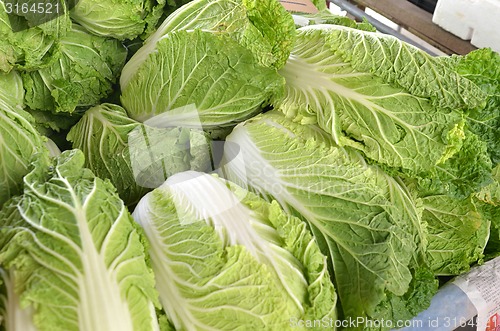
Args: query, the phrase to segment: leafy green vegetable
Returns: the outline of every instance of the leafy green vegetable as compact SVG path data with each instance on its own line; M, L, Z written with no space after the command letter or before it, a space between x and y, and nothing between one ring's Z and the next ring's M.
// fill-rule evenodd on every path
M71 113L63 112L54 113L50 111L42 110L36 110L28 108L26 110L33 118L37 129L42 135L49 136L69 130L73 125L75 125L82 116L82 112L75 112Z
M29 114L22 109L23 87L19 74L15 71L12 71L8 74L0 74L0 189L0 207L12 196L20 192L23 177L28 173L28 166L35 154L40 153L44 150L42 138L33 125L33 121Z
M7 8L6 1L0 0L0 72L10 72L13 68L27 70L35 70L48 65L58 56L59 40L70 29L71 25L69 15L65 14L66 9L64 1L58 1L62 15L47 21L43 21L40 14L33 14L30 12L22 15L22 9L16 16L16 9L11 7ZM44 3L52 4L55 1L48 1ZM11 15L8 14L9 10L13 12ZM11 1L10 5L17 3Z
M141 122L148 120L148 124L156 127L177 126L200 128L200 124L205 129L230 127L258 113L271 96L282 88L283 80L274 70L258 65L251 53L226 35L218 35L208 32L196 30L194 31L179 31L168 34L167 37L158 42L156 52L151 53L122 91L121 101L130 117ZM151 76L151 72L157 73Z
M143 195L151 189L159 186L172 174L191 169L201 171L207 171L211 169L210 146L208 138L198 130L182 128L153 128L128 118L124 109L118 105L110 104L102 104L88 110L80 121L70 130L67 139L73 142L73 148L77 148L83 151L85 155L85 166L92 170L98 177L110 179L117 189L118 193L127 205L135 205Z
M89 330L93 331L244 330L332 329L336 322L357 321L340 330L389 331L389 325L376 322L409 320L426 308L439 285L451 276L467 272L471 266L500 255L500 55L487 48L460 55L434 57L396 38L375 32L372 25L331 14L324 0L311 0L320 11L311 15L287 12L278 0L45 0L63 10L59 17L37 13L32 9L6 15L13 0L0 0L0 331ZM199 173L217 170L219 176Z
M376 162L413 174L428 171L449 158L460 149L463 137L463 115L455 110L477 107L483 103L484 95L478 87L421 51L391 37L341 26L327 25L315 25L299 29L297 40L290 59L280 72L286 79L286 96L275 98L274 104L289 117L303 124L316 123L324 130L331 134L337 144L354 147Z
M469 113L468 122L471 130L487 143L490 156L494 166L500 161L500 147L497 145L500 140L500 54L486 48L471 52L465 56L459 56L448 58L450 62L454 63L455 70L460 74L477 84L488 96L485 108L481 107L474 109Z
M450 109L470 109L480 106L484 106L484 94L479 87L468 79L464 79L439 61L423 51L392 36L383 34L362 31L345 27L317 27L321 30L328 30L327 45L338 54L358 72L371 73L387 82L401 87L413 95L418 97L429 98L434 106ZM316 27L311 27L307 30L314 30Z
M25 178L24 194L9 201L0 212L0 264L14 275L13 279L21 307L32 309L34 323L39 331L103 330L110 331L140 330L149 331L159 329L154 306L157 302L153 275L147 264L143 239L140 231L110 183L94 176L90 170L83 168L84 159L81 150L64 151L53 163L44 158L39 158L31 171Z
M403 301L412 280L412 271L425 267L425 229L420 221L420 208L403 186L376 167L367 165L359 154L350 149L337 147L317 128L294 123L278 113L271 112L256 117L237 126L227 138L227 145L224 156L222 171L228 179L278 201L286 211L297 214L307 221L323 251L330 256L337 289L345 318L363 318L378 319L387 317L387 312L381 309L391 297L399 297ZM407 302L406 306L421 305L421 301L415 303ZM429 295L424 285L423 290Z
M164 185L145 196L132 215L142 226L149 240L153 269L157 277L157 288L166 313L177 329L195 330L204 329L231 330L289 330L291 319L335 319L336 295L327 270L326 259L321 253L305 224L298 219L284 213L275 201L270 204L231 183L222 181L210 175L190 171L177 174L169 178Z
M311 1L314 5L319 11L323 11L327 9L326 1L320 0L311 0Z
M89 0L78 0L71 12L71 18L92 33L97 35L115 38L120 40L127 39L133 39L145 32L152 30L161 16L163 8L165 5L165 0L129 0L119 1L107 0L103 1Z
M486 259L490 259L495 257L500 256L500 165L497 165L492 172L493 181L488 185L484 187L474 195L478 199L477 206L484 218L491 222L489 239L485 249Z
M500 165L497 165L492 171L492 182L488 185L484 186L480 191L476 193L476 197L481 201L496 206L500 206Z
M473 201L472 197L465 199L458 199L443 195L433 195L422 198L424 209L421 220L427 224L428 235L427 238L428 243L427 250L429 257L429 265L436 275L457 275L466 272L470 269L470 265L479 261L483 258L483 251L489 236L490 221L483 216L477 209Z
M423 173L416 178L419 186L418 190L422 196L430 195L443 194L460 199L465 199L492 181L491 169L492 165L487 149L487 144L476 135L465 129L465 138L459 151L452 157L427 172Z
M183 6L167 17L154 33L146 40L144 44L125 65L120 80L121 88L124 89L141 66L156 49L159 42L164 39L169 37L169 34L175 31L200 29L219 34L224 33L251 51L262 65L282 67L288 58L295 34L295 30L292 17L284 9L278 1L274 0L197 0L191 2L187 5Z
M92 35L88 33L80 26L73 24L72 30L60 40L61 47L59 60L48 67L31 72L24 72L22 76L26 91L26 105L35 110L73 113L77 108L93 106L99 103L101 99L107 96L112 91L112 85L116 80L123 65L126 57L126 50L120 42L116 40Z

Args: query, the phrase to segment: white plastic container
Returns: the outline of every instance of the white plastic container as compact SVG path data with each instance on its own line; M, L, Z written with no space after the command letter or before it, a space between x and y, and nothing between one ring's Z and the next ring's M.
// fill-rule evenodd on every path
M452 281L443 286L433 298L430 306L427 310L422 312L413 319L409 326L398 331L452 331L458 328L462 327L468 330L487 331L495 331L500 329L500 256L487 262L483 265L472 268L469 273L457 277Z
M470 40L473 45L479 48L485 47L489 47L500 53L500 0L438 0L436 8L433 17L433 22L453 34L465 40Z

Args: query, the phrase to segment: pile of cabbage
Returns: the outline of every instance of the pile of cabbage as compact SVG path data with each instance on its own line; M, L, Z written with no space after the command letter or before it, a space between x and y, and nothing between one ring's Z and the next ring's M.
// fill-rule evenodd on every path
M393 37L376 32L369 24L331 15L322 1L315 1L319 14L300 17L287 12L278 0L100 1L57 2L62 13L48 17L34 11L7 14L12 2L0 0L0 26L0 331L90 330L94 331L343 329L348 330L389 330L393 322L409 320L425 309L441 284L500 254L500 55L486 48L463 55L434 57Z

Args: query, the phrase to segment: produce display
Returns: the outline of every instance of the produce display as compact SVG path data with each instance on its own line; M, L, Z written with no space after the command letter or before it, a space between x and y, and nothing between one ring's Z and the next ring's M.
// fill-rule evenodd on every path
M500 55L485 47L464 55L434 57L391 36L379 33L368 23L332 15L321 0L314 1L318 14L288 13L278 0L110 1L81 0L76 2L45 1L58 10L57 16L31 1L16 5L11 0L0 0L0 331L319 330L395 330L429 307L432 297L448 280L500 255Z

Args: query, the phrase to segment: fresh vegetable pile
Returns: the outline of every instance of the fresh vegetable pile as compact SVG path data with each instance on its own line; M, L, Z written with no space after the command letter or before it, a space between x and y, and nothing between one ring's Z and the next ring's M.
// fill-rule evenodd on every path
M41 19L38 12L12 13L12 2L0 0L0 331L242 330L334 329L343 330L387 330L425 310L441 284L500 253L500 54L482 48L464 56L433 57L390 36L377 33L369 24L331 15L322 1L316 1L320 13L301 17L311 23L301 28L277 0L99 1L57 2L65 12L50 19Z

